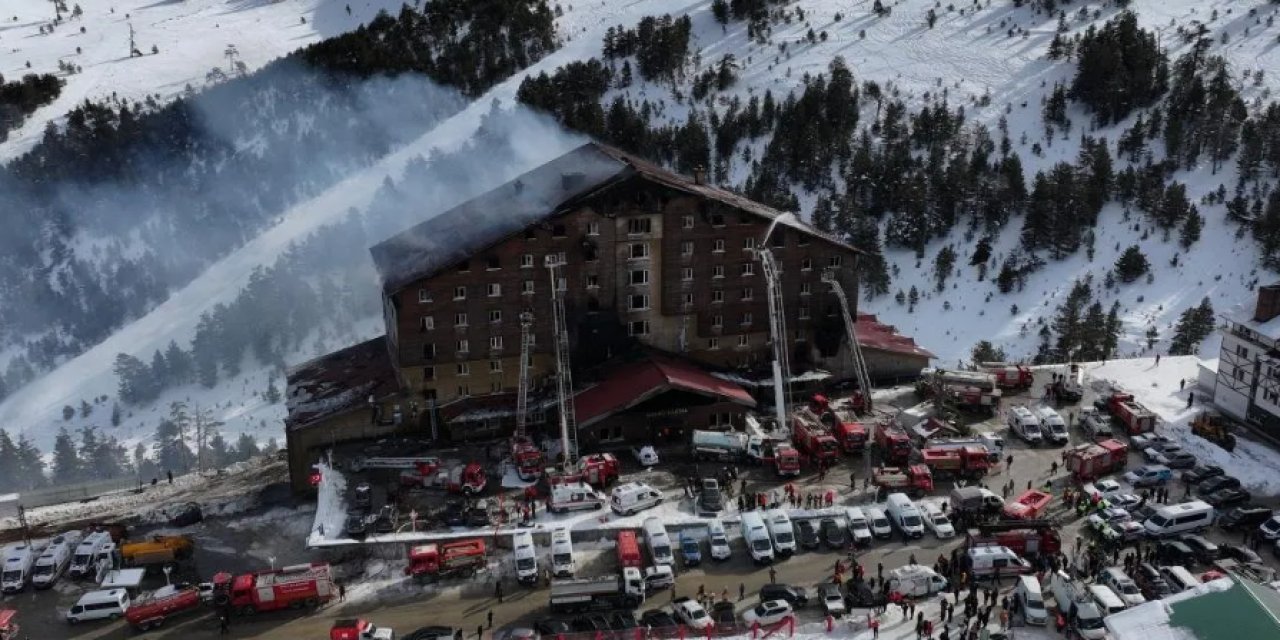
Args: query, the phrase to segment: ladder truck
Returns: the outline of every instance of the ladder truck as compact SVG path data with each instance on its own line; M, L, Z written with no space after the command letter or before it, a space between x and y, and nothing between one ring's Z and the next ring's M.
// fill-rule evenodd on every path
M860 397L854 400L854 406L861 404L863 412L868 413L872 411L871 385L867 366L857 337L855 320L851 312L846 293L838 281L836 269L829 267L823 271L820 280L829 285L833 293L838 299L854 363L855 376L858 384Z
M528 401L533 314L527 311L520 314L521 340L518 398L515 432L510 442L510 452L511 458L521 480L529 481L536 480L541 476L545 463L541 450L527 434Z
M775 219L766 232L755 254L761 265L761 269L765 279L768 304L773 360L772 366L775 390L774 400L777 425L779 429L787 429L788 403L790 392L790 376L789 357L787 351L787 333L781 284L776 262L768 248L768 239L779 219Z

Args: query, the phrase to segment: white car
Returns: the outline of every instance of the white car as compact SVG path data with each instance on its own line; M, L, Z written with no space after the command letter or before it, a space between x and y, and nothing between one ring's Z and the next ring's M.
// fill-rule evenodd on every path
M710 522L708 526L708 536L710 551L710 556L715 560L725 560L731 557L732 553L731 549L723 523L717 519Z
M704 630L714 625L714 621L700 604L688 596L677 598L671 602L674 615L682 622L693 629Z
M784 600L771 600L762 602L744 613L742 617L744 623L750 625L757 623L764 625L769 625L778 623L793 615L791 605Z
M836 584L827 583L819 586L818 591L825 613L834 617L842 617L847 611L845 600L840 586Z
M1092 483L1085 484L1082 488L1084 495L1089 496L1096 494L1100 494L1104 499L1108 499L1123 492L1122 486L1116 481L1112 479L1102 479Z
M872 540L872 535L866 515L859 507L850 507L846 509L846 518L850 535L855 545L859 547L869 545Z
M925 524L932 531L934 535L940 539L948 539L954 537L956 534L954 527L947 516L942 513L940 509L932 505L928 505L923 511Z
M870 530L875 538L880 539L887 539L891 537L893 532L890 522L883 511L878 507L866 507L864 510Z
M1137 507L1142 501L1141 497L1131 493L1121 493L1113 496L1108 499L1112 505L1129 511Z

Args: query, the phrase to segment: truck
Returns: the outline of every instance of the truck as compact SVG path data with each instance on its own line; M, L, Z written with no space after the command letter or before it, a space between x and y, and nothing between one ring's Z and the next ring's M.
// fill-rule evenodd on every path
M616 457L611 453L594 453L580 457L576 469L546 469L540 479L538 486L541 494L550 496L552 487L563 484L584 483L597 488L604 488L618 480L620 473L620 466Z
M134 599L125 614L126 621L137 630L145 631L162 626L169 618L198 611L202 603L201 594L199 588L192 586L181 588L169 585L147 594L140 595Z
M980 517L999 513L1004 505L1003 499L989 490L978 486L955 487L950 494L951 509Z
M1084 394L1083 371L1079 364L1071 364L1067 373L1060 376L1050 385L1053 397L1060 401L1072 403L1080 401Z
M997 463L1003 458L1004 450L1004 438L987 433L976 433L971 436L960 438L949 438L931 439L927 441L927 446L936 449L951 449L973 447L981 447L986 449L989 460L993 463Z
M183 535L156 535L149 540L137 541L126 541L120 548L121 559L125 565L134 567L166 564L188 560L192 557L194 550L194 542L191 537Z
M992 464L987 447L976 445L956 447L927 447L921 450L924 465L928 467L934 475L940 479L955 478L978 479L984 477L988 472Z
M441 461L437 458L435 463L421 463L414 470L402 472L400 477L402 485L444 489L448 492L461 494L468 497L479 495L485 491L488 479L484 469L478 462L464 463L460 461Z
M361 618L336 619L330 631L330 640L395 640L395 634L393 629L386 627L380 627Z
M932 397L940 390L945 400L959 408L984 412L994 415L998 409L1002 393L996 382L996 376L987 372L935 369L927 368L921 371L921 378L917 385L917 391L924 397Z
M1058 612L1064 618L1068 629L1072 629L1083 638L1087 640L1100 640L1107 637L1103 614L1090 596L1086 585L1078 581L1072 580L1066 572L1059 570L1051 574L1050 587Z
M0 609L0 640L18 640L19 636L20 628L16 621L17 615L17 611L8 609Z
M313 563L287 566L277 569L259 571L235 576L226 572L220 572L213 577L215 606L225 607L241 615L250 615L292 608L304 608L313 609L331 600L336 592L330 565L326 563Z
M1014 520L1026 520L1039 519L1045 511L1052 500L1052 494L1042 491L1032 489L1025 491L1004 505L1002 512L1005 517Z
M839 410L833 407L824 395L818 394L811 399L810 408L821 420L846 454L860 454L865 451L868 438L868 427L858 420L856 409Z
M408 566L404 569L405 574L424 582L461 577L470 577L487 566L486 548L483 539L472 538L448 542L430 543L411 546L408 551Z
M347 465L353 471L358 472L368 469L400 469L409 470L418 469L424 466L431 467L439 467L442 463L441 459L435 456L405 456L401 457L379 456L362 456L353 458Z
M1028 389L1033 386L1034 378L1032 370L1024 365L999 362L982 362L979 366L981 370L995 376L996 385L1002 389Z
M691 435L691 455L697 460L710 460L726 462L737 461L746 456L748 441L748 435L738 432L726 432L702 430L694 430Z
M543 472L545 465L545 459L541 450L529 436L513 436L509 444L510 453L512 464L516 468L518 476L521 480L528 481L537 480Z
M1192 434L1210 441L1230 452L1234 450L1236 443L1236 438L1230 431L1230 425L1226 418L1215 411L1205 410L1198 414L1190 423Z
M840 453L840 445L836 440L823 426L818 417L805 407L793 410L792 423L792 431L793 441L796 447L815 461L834 461Z
M643 578L639 569L632 567L622 567L619 575L563 580L553 580L550 589L550 608L553 613L569 613L597 609L635 609L645 602L645 587Z
M1109 414L1124 426L1127 433L1131 436L1154 431L1156 423L1156 415L1144 406L1137 402L1132 394L1121 392L1114 392L1108 396L1097 400L1093 403L1098 410Z
M885 464L898 466L908 464L912 451L912 446L910 438L907 433L897 426L889 425L884 425L875 431L875 441L880 450L882 458Z
M63 574L68 567L73 553L81 539L81 533L77 531L70 531L57 536L52 539L44 551L36 560L32 572L32 584L37 589L51 588Z
M925 465L912 465L901 467L876 467L872 469L872 482L877 487L879 492L887 493L900 492L916 497L932 492L934 485L933 478L929 467Z
M1126 466L1128 447L1117 440L1110 439L1094 444L1082 444L1064 451L1065 467L1077 481L1086 482L1122 469Z
M994 545L1006 547L1024 557L1033 557L1041 554L1050 555L1058 553L1061 549L1061 539L1056 526L1049 520L1038 519L1013 522L1005 521L980 524L978 528L979 534L971 539L970 544L974 546L981 545Z
M761 462L773 467L777 476L782 477L791 477L798 476L800 472L800 456L798 451L788 443L779 442L762 449Z

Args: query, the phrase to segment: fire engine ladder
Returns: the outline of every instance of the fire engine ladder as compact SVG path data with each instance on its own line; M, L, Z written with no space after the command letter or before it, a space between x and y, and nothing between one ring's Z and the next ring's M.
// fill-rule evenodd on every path
M572 399L572 382L568 332L562 293L559 288L559 268L564 265L553 255L547 255L546 261L551 283L551 302L553 321L553 343L556 362L556 376L557 398L560 409L560 422L562 446L566 469L576 469L578 458L578 445L576 419Z
M756 251L766 283L772 346L774 359L775 401L778 429L789 429L789 424L787 420L791 386L789 362L787 350L788 344L781 284L776 263L769 248L763 247Z
M530 366L529 360L531 355L533 313L526 311L519 315L521 330L521 342L517 407L515 436L517 439L525 437L528 412L528 398Z
M846 294L836 276L835 268L826 268L821 275L821 281L828 284L839 302L854 361L855 374L868 414L872 409L872 394L870 380L864 357L861 350L856 331L856 323L851 313Z

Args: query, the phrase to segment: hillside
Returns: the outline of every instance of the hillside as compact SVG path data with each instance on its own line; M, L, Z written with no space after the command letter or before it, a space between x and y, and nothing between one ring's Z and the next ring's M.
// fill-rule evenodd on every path
M174 340L185 349L204 314L235 299L257 267L269 266L310 233L342 220L353 210L360 216L363 240L380 238L556 155L575 140L546 119L513 112L526 79L594 58L612 74L593 97L603 117L617 99L645 112L656 158L685 171L694 158L711 166L718 182L778 203L791 201L805 214L844 195L853 158L836 155L830 164L805 168L803 154L789 159L783 178L766 174L775 132L798 123L775 122L739 138L721 155L714 126L767 90L782 109L788 92L804 93L817 76L831 77L833 59L843 58L858 96L845 133L885 145L882 124L894 101L902 102L904 121L929 108L965 109L948 138L920 144L912 156L926 159L933 148L944 158L972 152L980 130L995 140L1007 129L1010 154L1018 156L1028 191L1036 174L1081 156L1083 135L1106 141L1111 150L1140 117L1150 117L1150 104L1103 125L1079 101L1068 101L1052 134L1046 136L1043 106L1057 83L1069 84L1076 72L1075 60L1046 58L1056 33L1072 37L1118 16L1116 3L1061 3L1066 19L1038 10L1043 3L986 2L952 9L921 0L887 3L884 15L872 13L873 3L764 2L766 18L717 20L713 2L566 3L555 21L560 48L488 89L371 165L348 170L341 180L281 210L264 232L219 258L151 310L0 402L0 421L47 447L59 426L104 425L101 410L63 422L62 406L117 393L112 363L119 352L145 359ZM1147 353L1148 330L1155 327L1154 351L1168 350L1179 315L1208 297L1219 316L1251 305L1253 285L1271 279L1260 244L1211 192L1237 187L1235 156L1222 163L1202 159L1172 169L1165 180L1183 183L1202 220L1199 239L1182 248L1179 229L1163 230L1137 203L1107 199L1088 228L1091 244L1053 256L1054 247L1033 249L1045 263L1003 294L992 281L1007 257L1024 251L1025 206L1004 210L994 222L963 212L942 229L910 237L912 246L885 245L886 292L862 299L861 310L876 314L939 355L944 365L967 359L975 342L989 339L1013 358L1031 358L1075 282L1092 274L1094 299L1104 311L1116 302L1121 328L1113 355ZM1280 28L1267 25L1277 8L1261 0L1251 3L1134 0L1128 3L1141 26L1156 34L1171 63L1195 46L1178 31L1204 21L1210 54L1224 56L1250 116L1262 113L1278 76L1275 44ZM228 433L247 432L262 440L278 433L283 408L257 397L281 368L247 353L232 372L224 368L215 388L179 383L131 410L118 435L131 442L145 440L176 398L214 406ZM655 77L621 81L622 67L641 64L636 51L605 56L604 40L612 28L634 29L643 16L688 15L687 54L655 63ZM378 331L378 301L370 294L352 308L323 310L324 315L345 317L280 347L274 355L289 364ZM1150 264L1151 276L1104 288L1106 273L1129 245L1138 245ZM916 214L892 210L874 215L858 211L860 237L883 243ZM356 247L325 267L350 274L343 286L376 288L364 248ZM562 97L535 99L532 106L549 111L570 129L591 132L590 115L566 119ZM938 292L934 260L947 245L954 249L955 265ZM205 41L206 20L192 17L187 27L173 21L175 38ZM468 145L510 150L501 166L487 166ZM980 238L990 239L985 274L969 263ZM704 71L723 68L732 80L708 91ZM418 158L459 151L458 166L420 162ZM489 140L474 135L486 119L506 121ZM219 3L192 1L150 9L185 10ZM1271 189L1249 183L1243 193L1261 201ZM250 4L237 16L291 3ZM689 141L691 115L696 114L702 139ZM1144 154L1162 160L1161 144L1153 140ZM62 98L36 115L53 120ZM1144 164L1116 157L1115 171ZM307 39L324 35L309 17ZM874 82L882 99L872 99L867 82ZM906 302L914 286L919 301ZM815 134L801 127L797 139Z

